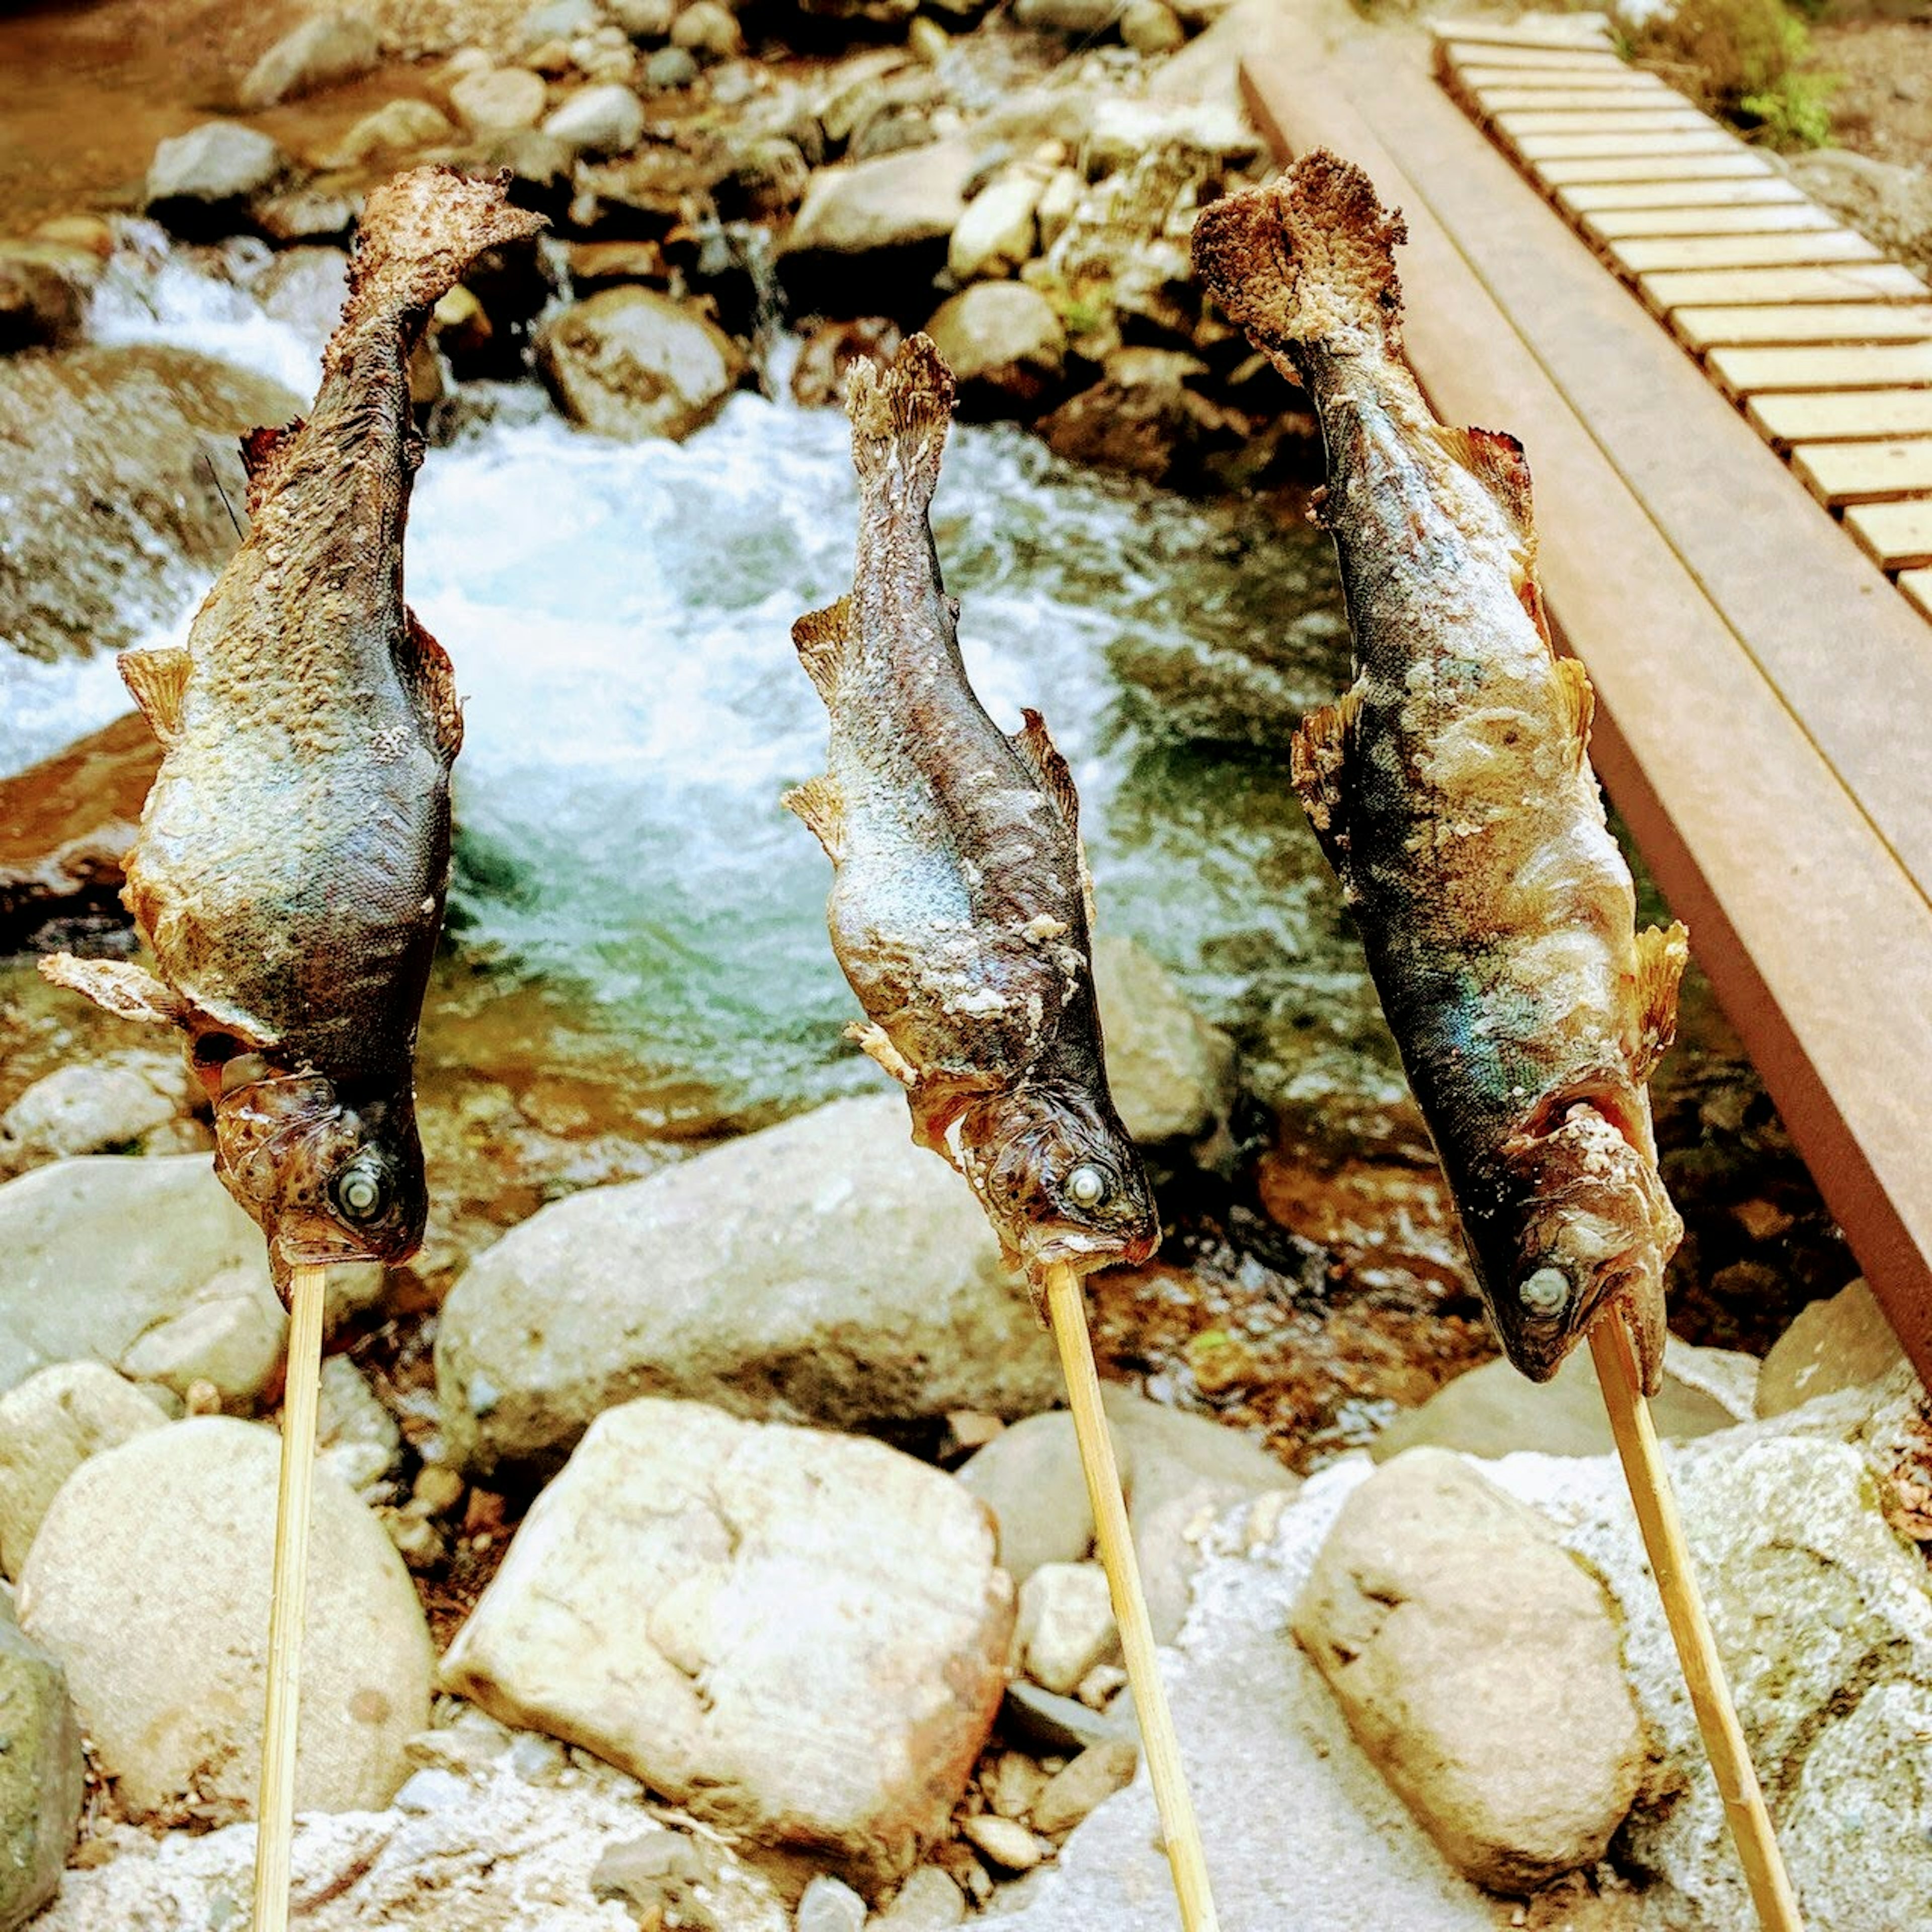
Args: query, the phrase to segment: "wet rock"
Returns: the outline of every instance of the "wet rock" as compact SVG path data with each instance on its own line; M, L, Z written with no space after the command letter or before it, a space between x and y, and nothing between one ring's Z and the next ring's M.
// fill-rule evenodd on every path
M1034 1682L1059 1695L1071 1695L1091 1669L1118 1652L1119 1639L1105 1572L1098 1563L1072 1562L1042 1564L1021 1586L1016 1646L1025 1672Z
M187 350L143 346L80 350L0 360L0 499L9 505L7 542L0 547L0 638L42 660L124 647L178 614L234 550L236 531L215 478L222 476L238 502L243 482L233 451L236 436L254 425L286 422L302 406L292 394L267 380Z
M863 1932L868 1914L864 1899L841 1881L821 1874L812 1880L801 1897L796 1916L796 1932Z
M859 360L890 361L902 344L902 337L898 326L884 317L871 316L848 321L826 320L812 328L804 336L791 380L793 399L806 407L843 407L849 370Z
M767 1845L797 1846L855 1883L878 1883L902 1874L946 1826L998 1708L1013 1616L1012 1586L995 1565L986 1513L950 1479L874 1442L745 1423L697 1404L644 1400L604 1414L532 1510L494 1580L445 1659L444 1682L505 1720L569 1736L706 1819Z
M0 242L0 355L26 348L62 346L79 334L83 319L88 294L99 272L99 260L88 251L47 243Z
M376 64L381 50L375 28L365 17L350 14L323 14L305 20L268 50L249 71L241 84L238 97L242 108L253 112L319 91L369 72Z
M1118 10L1118 0L1018 0L1014 16L1018 24L1028 28L1055 32L1083 40L1102 34L1114 26Z
M214 121L158 144L145 183L147 212L173 230L196 239L230 232L242 224L248 203L274 186L289 170L289 158L271 136L234 121Z
M693 0L679 13L670 31L671 45L688 52L703 64L733 59L744 52L744 36L734 14L716 0Z
M56 1660L22 1634L9 1616L0 1616L0 1712L4 1713L4 1749L0 1750L0 1926L12 1930L25 1925L57 1892L77 1832L86 1790L82 1743L63 1671Z
M744 358L735 344L706 317L652 290L622 287L604 291L567 308L544 325L536 344L538 367L563 413L580 427L598 434L632 440L659 436L679 441L716 415L745 372Z
M690 86L698 78L700 70L696 57L689 50L680 46L665 46L655 50L644 64L642 81L647 89L655 92L668 92Z
M303 243L347 243L360 214L367 177L359 170L322 174L268 196L254 206L254 224L262 236L280 246Z
M348 168L379 157L405 154L448 142L457 132L448 118L428 101L406 96L389 102L357 122L329 158L333 166Z
M668 34L676 12L675 0L614 0L609 10L611 17L635 43L641 45L662 42Z
M875 1932L947 1932L964 1923L966 1905L957 1886L945 1872L930 1864L916 1870L901 1888L889 1909L872 1922Z
M132 1050L103 1060L68 1065L34 1082L0 1118L0 1172L16 1172L52 1159L134 1148L147 1135L187 1112L188 1094L179 1056Z
M602 23L602 15L594 0L542 0L524 15L518 29L520 44L526 50L537 48L554 40L568 40L576 36L591 34Z
M1159 0L1127 0L1120 16L1119 30L1124 43L1144 56L1154 58L1172 52L1184 44L1187 32L1172 9Z
M1884 251L1924 272L1932 272L1932 170L1886 162L1846 148L1832 147L1782 158L1781 164L1802 189L1862 232Z
M280 1450L275 1432L255 1424L208 1417L146 1432L88 1461L62 1488L43 1524L20 1582L20 1622L64 1665L82 1724L130 1815L137 1817L189 1802L236 1814L253 1803L258 1771ZM424 1616L406 1571L377 1522L327 1469L315 1478L296 1799L300 1810L344 1810L382 1807L407 1775L404 1744L427 1724L433 1654Z
M186 1346L187 1339L230 1300L257 1309L280 1341L282 1313L269 1286L260 1233L220 1186L204 1154L140 1159L97 1156L56 1161L0 1186L0 1249L9 1263L0 1280L0 1388L11 1388L44 1366L85 1359L98 1360L145 1379L140 1364L166 1347L176 1350L182 1374L191 1378L218 1365ZM380 1290L380 1270L361 1268L331 1270L331 1301L337 1309L367 1304Z
M1096 1710L1078 1700L1059 1695L1030 1682L1018 1680L1009 1684L1002 1708L1002 1723L1008 1733L1030 1742L1042 1752L1072 1754L1101 1744L1138 1736L1130 1708L1121 1714Z
M1059 1371L1024 1289L1006 1276L977 1204L944 1163L910 1143L903 1102L894 1094L842 1102L724 1145L637 1183L589 1191L545 1208L478 1258L444 1304L437 1345L438 1396L452 1457L482 1475L504 1467L554 1467L596 1414L641 1391L689 1395L741 1414L855 1427L970 1408L1008 1415L1037 1411L1056 1396Z
M799 0L799 11L809 16L860 23L876 28L904 28L918 9L919 0Z
M962 416L976 419L1030 416L1059 385L1066 350L1064 329L1051 304L1036 291L1018 282L979 282L950 298L931 319L926 329L958 382Z
M820 170L814 176L779 256L778 272L794 314L850 308L854 286L866 288L866 307L897 314L910 303L916 319L928 312L932 280L944 262L948 240L965 208L964 193L976 166L972 143L956 139L934 142L910 152Z
M1523 1893L1600 1858L1636 1796L1644 1757L1644 1731L1620 1664L1618 1626L1602 1586L1558 1544L1542 1520L1447 1452L1423 1448L1390 1463L1352 1495L1325 1543L1294 1615L1294 1634L1328 1679L1359 1743L1410 1807L1453 1866L1478 1883L1505 1893Z
M1105 1800L1131 1783L1138 1765L1138 1745L1129 1740L1113 1740L1088 1748L1049 1780L1031 1808L1030 1821L1036 1829L1050 1836L1057 1836L1083 1822Z
M1246 418L1210 398L1199 386L1209 373L1206 365L1185 352L1150 347L1118 349L1106 356L1102 381L1062 404L1041 426L1049 446L1067 459L1125 472L1176 488L1202 488L1210 480L1214 460L1238 448L1246 437Z
M1896 1332L1862 1277L1832 1298L1805 1307L1766 1358L1756 1387L1756 1412L1764 1418L1784 1414L1816 1397L1879 1381L1905 1358Z
M1420 1407L1394 1419L1371 1445L1375 1460L1383 1462L1418 1446L1430 1445L1491 1459L1521 1450L1567 1457L1603 1456L1614 1448L1590 1350L1580 1346L1568 1357L1550 1383L1533 1384L1502 1359L1486 1363L1454 1378ZM1659 1434L1670 1440L1689 1440L1730 1427L1749 1412L1699 1385L1698 1359L1729 1352L1700 1350L1672 1340L1667 1345L1664 1385L1650 1405Z
M44 1370L0 1397L0 1568L10 1580L17 1579L46 1512L68 1477L90 1457L169 1420L166 1414L149 1396L103 1364L77 1361Z
M1236 1054L1232 1039L1194 1013L1174 975L1147 949L1124 935L1102 934L1094 941L1094 984L1107 1041L1109 1083L1122 1118L1136 1141L1147 1145L1206 1140L1225 1125L1236 1090Z
M643 135L645 118L642 102L628 86L616 83L586 88L572 95L542 123L542 132L575 153L598 158L617 154L635 146Z
M1037 238L1036 212L1047 182L1039 171L1023 167L1000 174L972 198L954 228L949 245L946 268L956 282L964 284L982 278L1011 274L1034 254Z
M547 104L547 91L542 77L524 68L490 69L466 76L450 88L450 104L466 128L476 135L487 136L536 128L543 117Z

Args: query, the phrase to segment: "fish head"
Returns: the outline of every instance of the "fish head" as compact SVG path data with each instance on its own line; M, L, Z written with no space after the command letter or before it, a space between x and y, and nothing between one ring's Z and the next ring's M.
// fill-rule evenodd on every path
M1489 1215L1470 1217L1471 1240L1501 1342L1511 1364L1534 1382L1549 1380L1577 1341L1610 1306L1619 1304L1629 1324L1646 1388L1654 1388L1660 1370L1665 1325L1663 1275L1682 1230L1649 1156L1634 1143L1607 1103L1578 1102L1565 1106L1548 1131L1516 1137L1505 1150L1506 1170Z
M214 1107L217 1173L230 1192L264 1231L278 1286L292 1266L360 1262L400 1262L419 1246L428 1209L424 1159L411 1096L376 1097L351 1104L319 1072L278 1070L257 1053L231 1059L222 1070Z
M1159 1219L1144 1168L1109 1100L1070 1087L1043 1087L1017 1090L968 1111L957 1142L961 1164L1009 1257L1032 1274L1055 1264L1070 1264L1082 1272L1118 1262L1136 1263L1148 1258L1159 1242Z

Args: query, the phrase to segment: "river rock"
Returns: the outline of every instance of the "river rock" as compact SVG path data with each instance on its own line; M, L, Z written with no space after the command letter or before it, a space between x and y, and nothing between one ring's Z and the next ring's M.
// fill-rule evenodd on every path
M610 157L634 146L643 135L645 118L642 102L628 86L613 83L584 88L572 95L542 122L542 131L578 154L596 158Z
M319 1455L353 1492L376 1490L379 1500L399 1460L402 1446L400 1425L378 1398L368 1379L346 1355L333 1355L323 1362L320 1382L318 1425Z
M964 1922L966 1904L956 1883L943 1870L929 1864L914 1871L896 1895L890 1908L871 1922L876 1932L950 1932Z
M1059 1695L1071 1695L1091 1670L1118 1652L1119 1637L1105 1572L1097 1562L1045 1563L1034 1571L1021 1586L1016 1646L1022 1666L1031 1680Z
M568 306L544 324L536 340L538 364L562 412L580 427L598 434L632 440L660 436L680 441L718 413L745 372L744 358L735 343L706 316L652 290L624 286L604 290Z
M376 64L381 49L375 28L368 19L356 14L332 13L314 15L296 26L262 56L242 82L238 98L244 110L257 110L316 92L369 72Z
M65 1666L82 1724L130 1815L137 1817L189 1802L238 1813L254 1802L259 1763L280 1448L274 1430L223 1418L204 1418L142 1434L88 1461L63 1486L42 1525L20 1582L20 1623ZM315 1476L296 1797L301 1810L371 1810L385 1805L407 1774L404 1744L428 1724L433 1654L426 1622L407 1573L380 1523L326 1468Z
M1127 0L1120 15L1119 31L1124 44L1150 59L1170 53L1184 44L1187 31L1173 10L1159 0Z
M64 345L80 332L89 290L99 273L99 260L85 249L30 242L0 242L0 355L23 349Z
M717 0L693 0L678 14L670 30L670 44L706 64L733 59L744 51L744 36L734 15Z
M1420 1407L1395 1417L1376 1438L1370 1450L1377 1461L1387 1461L1414 1447L1432 1446L1491 1459L1522 1450L1564 1457L1606 1456L1614 1446L1592 1358L1587 1346L1573 1351L1549 1383L1532 1384L1501 1358L1484 1364L1453 1378ZM1699 1349L1672 1339L1667 1342L1664 1384L1650 1406L1659 1434L1669 1440L1691 1440L1730 1426L1748 1416L1751 1377L1728 1376L1739 1393L1717 1393L1724 1384L1701 1372L1714 1358L1720 1369L1737 1362L1748 1370L1756 1364L1728 1351Z
M172 1124L188 1108L185 1077L179 1055L133 1049L98 1061L74 1064L57 1070L31 1085L0 1118L0 1172L16 1172L52 1159L133 1148L153 1130Z
M232 1392L238 1400L259 1398L278 1362L284 1316L271 1290L260 1232L220 1186L205 1154L142 1158L92 1156L52 1162L0 1186L0 1251L8 1260L0 1282L0 1389L12 1388L42 1367L89 1358L153 1380L154 1357L171 1351L174 1376L182 1382L225 1374L226 1357L190 1348L190 1339L229 1336L228 1303L256 1311L275 1335L276 1346L251 1388ZM362 1266L330 1270L330 1295L335 1312L368 1305L380 1291L380 1269Z
M1032 28L1056 32L1082 40L1104 34L1114 25L1119 10L1120 0L1018 0L1014 17L1018 25Z
M587 1191L545 1208L477 1259L444 1304L436 1346L438 1396L451 1457L484 1477L500 1468L555 1467L597 1413L641 1392L688 1395L740 1414L853 1428L970 1408L1009 1416L1042 1408L1058 1392L1056 1358L1022 1288L1006 1275L977 1204L944 1162L910 1144L903 1101L887 1094L836 1102L778 1126L729 1142L638 1182Z
M444 1682L507 1722L546 1730L583 1744L698 1815L764 1845L797 1847L856 1884L878 1884L904 1874L946 1825L999 1706L1014 1615L1012 1585L997 1568L986 1513L952 1480L879 1443L779 1425L749 1424L698 1404L646 1399L602 1415L531 1510L498 1574L444 1660Z
M677 10L674 0L613 0L609 9L610 17L620 26L633 42L640 45L656 44L666 40Z
M1542 1520L1447 1452L1420 1448L1390 1463L1352 1495L1325 1544L1294 1615L1293 1633L1330 1683L1354 1735L1458 1871L1494 1891L1522 1894L1600 1858L1635 1799L1644 1760L1644 1731L1620 1664L1618 1626L1602 1586L1559 1545Z
M1818 1396L1878 1381L1905 1358L1898 1335L1862 1277L1837 1294L1804 1308L1765 1358L1756 1389L1756 1413L1766 1418L1785 1413Z
M1077 1563L1090 1553L1095 1528L1070 1414L1055 1412L1028 1418L1004 1431L960 1467L958 1479L988 1506L995 1521L1000 1564L1022 1585L1043 1564ZM1131 1450L1124 1440L1114 1444L1124 1489L1131 1494Z
M237 436L254 425L286 422L302 406L293 394L266 379L188 351L141 344L0 359L0 500L9 505L7 540L0 548L0 640L42 660L124 647L178 616L235 548L236 530L214 477L226 474L232 493L244 488L238 461L224 456L214 470L204 452L232 452Z
M1231 1038L1195 1014L1174 974L1145 947L1124 935L1102 934L1094 943L1094 986L1107 1042L1108 1082L1123 1120L1136 1141L1147 1145L1205 1140L1224 1126L1236 1091L1236 1052Z
M796 1916L796 1932L863 1932L868 1912L865 1900L841 1881L823 1874L812 1879L801 1897Z
M1037 238L1036 211L1047 182L1044 174L1030 168L1018 168L998 176L971 199L954 228L949 244L946 268L955 281L963 284L981 278L1010 275L1034 254Z
M698 78L700 69L695 56L686 48L668 46L655 50L645 62L642 74L643 85L653 92L670 92L689 86Z
M466 128L478 136L496 135L536 128L544 116L548 93L542 76L523 68L506 68L470 74L455 82L449 90L450 105Z
M1183 351L1150 346L1114 349L1104 359L1102 380L1061 404L1040 427L1051 448L1068 460L1122 472L1174 488L1199 488L1214 482L1215 463L1242 446L1247 440L1248 418L1204 394L1202 386L1210 373L1200 359Z
M0 1928L9 1932L25 1925L59 1889L65 1862L75 1840L86 1794L86 1769L82 1743L63 1670L56 1660L26 1637L7 1616L0 1617L0 1706L5 1726L4 1748L0 1757Z
M779 256L778 271L794 314L850 312L858 288L866 291L858 305L867 313L896 312L913 304L914 320L927 312L932 278L944 265L949 238L965 209L965 190L977 165L973 142L956 137L868 160L844 163L816 172Z
M290 170L289 157L269 136L237 122L213 121L159 143L150 165L145 185L147 212L172 228L196 239L231 232L241 224L248 202L272 188Z
M1020 282L975 282L944 304L928 323L926 331L956 380L962 416L982 419L1031 415L1058 385L1066 356L1065 331L1051 304L1038 292Z
M41 1522L61 1487L76 1468L92 1456L169 1420L168 1414L148 1395L104 1365L77 1361L44 1370L0 1396L0 1568L10 1580L17 1580Z
M1028 1820L1037 1831L1054 1838L1078 1825L1110 1796L1132 1782L1138 1766L1140 1750L1135 1742L1121 1738L1088 1747L1049 1780L1031 1806Z
M449 142L457 133L448 118L429 101L406 96L391 101L356 122L330 157L332 165L350 168L379 156L406 154Z

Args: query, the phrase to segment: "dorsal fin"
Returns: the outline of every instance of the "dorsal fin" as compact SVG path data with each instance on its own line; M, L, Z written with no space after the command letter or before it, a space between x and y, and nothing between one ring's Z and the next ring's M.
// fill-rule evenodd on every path
M1053 741L1040 713L1030 708L1023 708L1022 730L1010 735L1009 740L1040 782L1070 836L1078 838L1078 798L1070 767Z
M398 667L446 766L452 764L461 748L464 734L463 715L452 663L448 654L406 604L404 612L405 660Z
M178 646L122 652L117 662L120 675L163 747L172 746L179 734L182 702L192 661L189 650Z
M1574 743L1577 764L1580 770L1587 760L1594 706L1594 688L1585 665L1574 657L1560 657L1556 662L1556 670L1567 714L1567 723Z
M1348 841L1343 812L1352 756L1352 731L1361 704L1361 687L1352 685L1334 704L1320 707L1305 717L1291 742L1290 778L1324 854L1347 893L1350 889L1347 864Z
M815 836L836 866L842 861L844 849L844 802L836 782L828 776L820 776L782 795L781 805L798 817Z
M1636 935L1637 977L1636 994L1639 1012L1640 1042L1634 1072L1639 1081L1646 1080L1675 1037L1679 986L1689 959L1688 934L1682 923L1674 922L1667 928L1646 928Z
M282 428L262 426L253 428L240 439L240 453L248 482L247 504L251 517L272 488L276 460L284 444L294 438L305 425L298 417Z
M174 1025L184 1024L194 1010L190 1004L144 968L129 962L80 958L63 953L43 956L38 964L43 979L79 993L116 1016L128 1020Z
M840 664L850 638L850 597L844 596L831 605L801 616L792 626L792 638L801 662L820 695L830 704L836 690Z
M1474 428L1444 432L1453 444L1460 441L1459 451L1470 470L1486 485L1532 558L1535 551L1531 473L1520 440L1508 433Z

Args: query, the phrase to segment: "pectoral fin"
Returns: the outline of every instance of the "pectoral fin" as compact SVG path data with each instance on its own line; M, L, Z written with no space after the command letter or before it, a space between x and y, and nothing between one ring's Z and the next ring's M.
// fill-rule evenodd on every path
M121 654L117 664L122 679L164 748L173 745L179 734L182 704L192 661L189 651L179 646L144 650L130 650Z
M822 698L830 704L837 687L841 664L851 639L850 598L843 596L830 607L802 616L793 626L792 637L799 658Z
M1584 664L1576 658L1565 657L1556 660L1556 668L1568 729L1574 741L1577 766L1580 770L1587 760L1591 732L1594 718L1594 698L1593 686Z
M1647 928L1637 935L1637 998L1640 1042L1633 1070L1640 1080L1647 1079L1675 1037L1679 986L1689 956L1688 932L1681 923L1674 922L1667 928Z
M193 1010L189 1003L144 968L126 962L80 959L64 953L43 957L38 964L40 975L49 982L79 992L115 1016L133 1021L175 1025L184 1024Z
M462 710L450 657L408 608L404 608L406 662L400 668L445 765L452 764L461 748L464 734Z
M800 818L818 838L835 866L842 862L844 848L844 799L834 781L828 776L818 776L784 794L780 802Z
M1325 856L1346 890L1349 884L1347 862L1348 840L1344 823L1345 797L1352 754L1352 731L1360 703L1358 688L1352 687L1336 704L1311 712L1297 730L1291 746L1290 778Z

